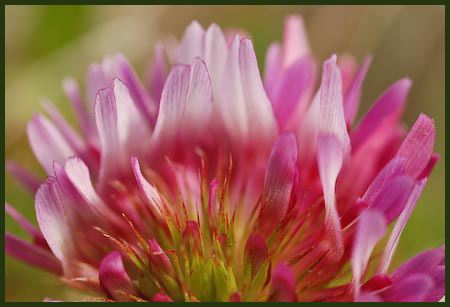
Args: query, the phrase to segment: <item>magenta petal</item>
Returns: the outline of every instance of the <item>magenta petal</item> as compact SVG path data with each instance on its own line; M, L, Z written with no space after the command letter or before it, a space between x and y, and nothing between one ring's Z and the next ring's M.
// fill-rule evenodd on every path
M173 302L173 300L168 296L164 294L158 293L154 295L152 299L152 302Z
M72 104L74 110L81 125L84 135L92 142L97 138L96 134L95 127L92 116L90 116L86 109L86 107L82 98L79 87L76 81L72 78L65 78L63 81L63 88L66 95L69 99Z
M284 264L279 264L275 269L272 275L270 285L270 292L269 296L268 301L277 302L297 302L296 289L296 282L294 273L290 267Z
M157 217L161 217L163 210L163 203L159 194L156 188L147 181L142 174L140 167L139 162L134 156L131 160L131 164L135 178L138 184L140 190L143 195L150 205L150 207L153 212Z
M48 250L36 245L31 244L5 231L5 252L11 256L31 265L48 271L58 275L62 275L62 267L60 261Z
M117 54L115 58L116 59L120 77L125 84L129 91L129 93L133 99L133 103L146 120L152 125L154 125L156 119L156 115L158 111L157 106L150 96L134 70L129 63L125 56L121 54ZM141 124L145 124L143 120Z
M5 201L5 212L7 213L18 222L23 229L33 238L34 242L35 243L43 247L47 247L47 244L41 232L30 222L21 214L15 209L7 203Z
M420 273L426 274L432 272L436 268L441 265L445 258L445 246L439 248L428 250L417 255L407 261L400 266L390 275L393 280L400 280L405 278L410 275Z
M250 130L254 137L260 137L264 139L271 138L276 134L276 121L272 109L271 104L265 92L262 82L252 41L249 39L245 38L240 41L239 50L239 63L243 94L247 110L248 118L250 125Z
M268 250L264 238L258 234L252 234L247 240L245 247L245 258L251 266L251 273L253 277L256 274L268 256Z
M297 162L297 144L295 136L292 133L280 135L277 140L272 149L265 175L264 188L261 210L259 218L260 228L260 232L265 236L269 236L279 225L287 213L295 180L298 175Z
M434 285L432 289L428 295L425 301L436 302L442 299L442 298L445 294L445 265L439 265L431 270L431 272L430 272L432 277L434 281Z
M423 170L421 174L419 175L418 179L428 178L435 166L440 159L440 155L438 154L432 154L426 166Z
M385 126L394 127L401 115L403 111L404 104L412 82L406 78L400 80L395 83L388 89L381 96L362 119L353 131L351 139L353 150L355 150L381 127Z
M208 212L210 219L210 221L216 221L218 213L219 205L218 207L217 196L217 191L219 184L219 180L217 179L213 179L210 184L209 194L208 207Z
M382 302L382 299L377 295L373 293L367 292L362 292L357 299L356 302Z
M274 107L274 112L281 130L288 129L294 126L298 125L300 115L302 114L307 106L307 102L312 94L315 78L315 68L314 59L310 56L306 56L299 59L290 66L283 74L277 84L276 90L271 99Z
M160 42L158 42L155 47L155 53L154 60L150 68L148 73L149 79L149 90L157 106L156 113L159 108L159 104L162 92L167 75L167 71L165 55L165 50L164 45Z
M377 210L368 209L360 215L357 225L355 236L353 243L351 263L352 263L354 294L356 301L360 296L360 285L361 279L366 269L372 252L379 240L383 237L386 232L386 221L382 213Z
M413 178L416 178L420 175L427 165L432 154L435 138L435 132L434 121L425 115L421 113L409 132L399 149L396 156L406 158L406 166L405 173L409 175Z
M132 280L130 278L124 267L121 255L118 251L114 251L105 256L100 265L99 272L99 279L101 287L108 293L111 298L118 301L130 301L130 297L126 294L136 294L136 290Z
M150 250L150 260L155 264L161 269L167 271L165 272L169 272L172 270L172 266L170 261L166 254L165 254L163 250L155 239L150 239L152 240L148 240L148 242Z
M424 187L426 183L427 179L423 179L414 185L404 208L397 220L391 233L389 240L387 244L383 255L379 263L379 272L386 273L388 269L391 260L396 248L402 232L409 218L412 213Z
M37 190L42 182L42 180L36 175L15 162L8 159L5 164L5 168L10 174L14 176L17 181L27 189L30 193L34 195Z
M394 283L389 287L381 293L383 301L390 302L420 302L425 300L432 289L434 285L433 279L426 274L414 274L400 281Z
M336 63L336 56L334 55L323 64L323 72L320 90L320 125L319 130L321 134L327 134L334 135L341 144L344 155L350 151L350 142L344 115L341 78L341 74Z
M176 63L182 64L186 64L191 65L195 57L199 57L203 58L204 42L205 31L202 27L197 21L193 21L186 29L184 33L180 44L176 52Z
M374 208L379 210L384 213L388 224L390 224L403 210L405 206L411 190L414 184L413 180L407 176L399 176L387 182L383 189L379 192L378 196L372 202L368 204L370 208Z
M264 86L268 96L274 105L276 89L278 86L279 82L282 72L281 51L281 47L279 43L272 43L269 47L267 51L265 60L264 77Z
M66 211L61 200L56 181L50 177L47 182L40 187L36 194L35 199L36 215L39 227L50 248L55 256L64 264L75 252L74 242L70 234L69 226L66 215Z
M52 174L53 170L53 162L64 163L67 158L74 155L75 153L73 149L65 139L58 129L47 119L40 115L36 114L32 120L27 124L27 133L31 147L36 157L44 169L46 170L47 174Z
M171 135L173 137L179 126L179 122L181 121L184 111L189 88L190 76L190 66L184 65L176 65L171 71L167 79L162 93L159 112L156 123L153 138L159 142Z
M329 257L334 258L337 262L343 254L343 246L340 221L336 207L335 191L336 179L341 169L344 157L344 151L343 146L335 136L331 135L320 135L317 142L317 160L320 178L322 186L325 205L325 216L324 227L327 238L325 243L329 245Z
M357 114L358 108L359 107L362 85L368 69L372 60L372 56L367 56L363 61L363 63L353 79L348 90L345 95L344 102L344 110L346 122L349 127L352 124Z
M285 19L284 27L283 40L283 44L282 48L283 52L283 67L287 67L289 66L298 59L309 53L310 53L310 49L307 35L303 19L297 15L291 15Z

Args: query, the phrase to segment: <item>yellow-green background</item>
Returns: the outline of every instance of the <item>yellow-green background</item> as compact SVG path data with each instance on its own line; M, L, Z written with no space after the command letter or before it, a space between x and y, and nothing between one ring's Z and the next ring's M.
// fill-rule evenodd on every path
M360 60L366 53L373 53L374 59L363 88L362 104L359 117L390 84L402 77L411 77L413 84L404 117L405 124L410 126L421 111L435 119L437 134L435 150L442 156L430 179L404 233L394 260L395 265L422 250L444 243L445 161L444 139L445 134L444 91L445 40L444 36L445 6L81 6L7 6L5 10L5 60L6 64L5 151L6 158L12 158L43 174L32 154L27 141L25 125L34 112L42 110L40 104L43 98L49 98L73 121L68 102L62 93L61 84L62 77L73 75L83 84L88 64L101 59L104 54L120 51L129 57L142 77L153 53L153 43L171 32L180 38L184 28L195 18L205 27L214 21L224 28L244 28L253 37L257 54L261 67L267 47L271 41L281 39L283 18L288 14L299 13L303 15L306 23L312 48L318 60L322 61L333 53L351 52ZM41 301L44 297L63 298L73 297L74 293L66 289L56 278L25 265L6 256L5 265L5 301ZM34 222L33 198L12 181L10 175L6 175L6 199ZM5 220L5 229L19 235L25 235L8 216Z

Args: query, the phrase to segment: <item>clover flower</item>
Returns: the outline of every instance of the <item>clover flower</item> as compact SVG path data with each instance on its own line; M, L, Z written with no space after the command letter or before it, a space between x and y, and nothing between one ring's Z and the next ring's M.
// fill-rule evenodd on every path
M433 153L435 130L433 120L422 113L406 136L400 119L412 81L402 78L385 91L358 124L354 123L358 108L363 81L371 61L369 55L358 70L352 56L332 56L323 63L320 83L316 88L317 69L300 16L291 16L286 19L282 44L273 42L267 53L262 81L251 40L238 33L226 36L215 23L205 30L195 21L188 27L179 43L157 44L147 86L142 83L124 56L120 54L106 57L103 62L89 66L85 95L73 78L64 79L63 86L79 121L81 133L71 128L52 104L44 105L50 118L38 114L28 123L27 130L31 149L49 176L43 181L13 162L7 162L8 169L34 195L38 229L7 203L4 209L33 237L31 243L5 232L5 248L7 253L29 264L54 273L69 285L95 294L93 300L120 301L438 301L445 293L445 255L443 246L418 255L389 274L389 265L403 229L439 156ZM395 224L381 253L372 253L391 222Z

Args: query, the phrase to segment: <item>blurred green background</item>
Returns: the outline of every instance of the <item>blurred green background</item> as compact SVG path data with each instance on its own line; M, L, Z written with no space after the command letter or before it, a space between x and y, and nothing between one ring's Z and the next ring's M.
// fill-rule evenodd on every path
M402 77L411 77L413 84L404 118L405 125L410 126L421 111L435 119L437 134L435 150L441 157L403 234L394 261L394 266L422 250L442 244L445 239L445 140L444 86L445 82L445 11L444 6L5 6L5 60L6 64L5 149L6 158L12 158L43 175L42 171L31 153L26 136L26 123L36 111L42 111L41 98L49 98L73 122L73 118L61 88L62 77L73 75L83 84L88 64L100 60L105 54L120 51L128 57L142 77L153 54L154 42L172 33L179 38L187 25L196 18L205 28L213 21L223 28L245 28L253 38L260 66L270 42L281 39L283 19L287 14L302 14L305 20L312 48L319 62L336 53L350 52L360 60L368 53L373 53L374 59L364 85L359 118L390 84ZM69 298L76 294L62 285L55 277L27 266L7 256L5 260L5 301L42 301L43 297ZM5 173L5 199L34 222L33 198L25 192ZM5 229L17 235L25 235L10 218L5 217Z

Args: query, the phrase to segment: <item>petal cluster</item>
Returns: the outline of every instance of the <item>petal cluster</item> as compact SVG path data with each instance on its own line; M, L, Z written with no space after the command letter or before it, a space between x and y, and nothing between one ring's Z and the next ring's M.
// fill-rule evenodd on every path
M240 33L225 34L215 23L204 30L196 21L188 26L180 42L157 43L147 83L143 83L122 54L105 57L103 62L89 66L85 94L72 77L63 80L63 87L79 122L79 130L71 127L51 103L44 105L48 117L37 113L27 126L30 146L48 176L42 180L10 160L6 168L34 195L38 229L11 206L5 203L5 211L18 222L31 237L32 243L5 232L5 249L7 253L27 263L58 275L71 286L98 294L92 300L115 301L438 301L445 293L445 246L418 255L394 270L389 267L402 232L439 157L433 151L435 135L434 121L422 113L406 135L400 120L412 81L402 78L385 91L361 120L355 124L364 79L372 60L368 55L357 70L354 57L332 55L319 68L309 45L303 21L298 15L286 18L282 42L272 44L267 51L263 79L260 73L252 41Z

